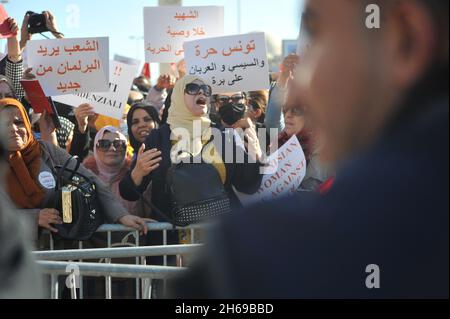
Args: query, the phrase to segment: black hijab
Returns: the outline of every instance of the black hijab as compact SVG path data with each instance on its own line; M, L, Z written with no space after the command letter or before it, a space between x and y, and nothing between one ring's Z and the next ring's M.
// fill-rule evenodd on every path
M133 135L131 130L132 124L133 115L136 110L141 109L147 112L149 115L157 125L158 128L161 124L161 121L159 115L159 113L155 107L151 105L144 102L138 102L131 107L127 115L128 136L129 136L130 143L136 153L141 145L141 143L137 141L135 137Z

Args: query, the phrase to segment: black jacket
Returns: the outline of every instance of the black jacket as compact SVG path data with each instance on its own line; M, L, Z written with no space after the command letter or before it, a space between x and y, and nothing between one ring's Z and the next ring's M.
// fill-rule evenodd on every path
M146 177L143 182L139 187L135 186L131 178L131 172L134 168L136 164L136 160L133 161L130 171L120 183L120 192L122 197L127 200L132 201L137 201L151 182L152 184L152 203L160 210L169 216L172 209L171 198L167 188L166 178L167 172L171 165L170 153L172 146L170 138L171 132L169 125L165 124L158 129L153 130L146 140L145 143L147 149L151 149L156 148L162 152L162 161L157 169ZM225 164L226 168L226 181L224 186L230 198L233 209L242 208L234 192L232 186L242 193L250 194L254 193L259 189L262 178L260 174L260 163L248 163L248 157L245 153L244 163L237 164L235 160L231 163ZM232 143L234 150L236 145L233 137L222 132L222 157L225 163L224 150L227 144Z
M363 153L356 156L339 170L333 188L325 195L305 194L254 207L237 216L228 216L221 226L211 231L212 240L207 247L203 263L192 268L190 276L175 282L172 287L176 297L195 298L384 298L449 298L449 103L447 94L441 100L409 101L406 105L407 113L393 123L387 133ZM378 265L380 289L368 289L375 282L376 268L370 265Z

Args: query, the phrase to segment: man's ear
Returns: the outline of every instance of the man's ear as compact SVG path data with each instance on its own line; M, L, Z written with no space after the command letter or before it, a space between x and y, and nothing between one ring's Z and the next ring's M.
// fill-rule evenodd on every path
M395 83L399 89L407 89L414 85L424 74L433 62L434 54L437 38L434 28L433 19L431 15L423 5L416 1L402 0L393 4L388 13L391 22L386 25L388 33L389 46L394 59L392 74Z

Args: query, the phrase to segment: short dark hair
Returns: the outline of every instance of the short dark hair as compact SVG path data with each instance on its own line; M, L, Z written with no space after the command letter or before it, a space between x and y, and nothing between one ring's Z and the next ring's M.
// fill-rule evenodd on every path
M443 67L448 67L449 41L448 42L449 32L449 0L408 0L417 2L427 10L428 10L432 17L436 32L438 33L438 38L436 50L436 58L435 63ZM388 5L394 4L396 0L366 0L361 2L365 7L370 4L378 4L382 10L390 7Z
M410 1L414 1L428 11L432 18L436 35L436 46L434 49L434 58L429 68L425 73L422 78L412 90L413 91L417 91L412 95L419 96L429 96L444 93L448 93L448 78L449 62L448 58L449 52L449 12L449 1L445 0L408 0ZM364 7L370 4L376 4L380 6L381 11L389 9L397 0L366 0L359 2L365 6Z

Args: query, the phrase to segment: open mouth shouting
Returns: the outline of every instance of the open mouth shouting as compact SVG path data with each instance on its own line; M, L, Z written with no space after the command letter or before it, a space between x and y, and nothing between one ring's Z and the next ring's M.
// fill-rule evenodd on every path
M204 97L201 96L197 98L196 101L196 105L197 105L203 108L207 106L207 99Z

